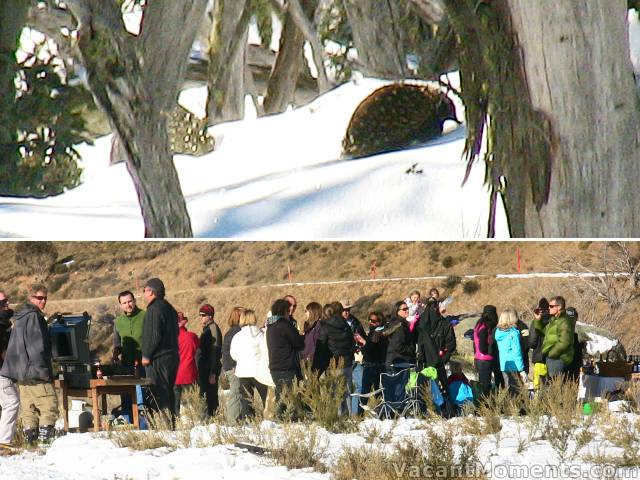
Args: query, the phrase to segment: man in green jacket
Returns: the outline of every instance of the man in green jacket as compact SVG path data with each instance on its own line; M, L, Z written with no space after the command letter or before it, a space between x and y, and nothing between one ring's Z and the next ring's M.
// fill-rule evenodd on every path
M137 307L135 297L131 291L127 290L122 292L118 295L118 301L123 314L117 317L114 321L113 346L113 362L121 361L123 366L133 369L136 359L140 365L142 355L141 348L145 311Z
M566 306L565 299L561 296L555 296L549 302L549 312L551 317L545 328L537 319L534 324L536 329L545 335L542 347L542 353L546 359L546 364L549 378L562 374L567 371L567 368L572 362L574 354L574 338L575 324L567 315L565 310Z
M135 297L131 291L126 290L118 294L118 300L120 308L123 313L114 320L113 347L113 363L121 362L124 371L128 373L134 373L135 363L138 362L138 372L140 376L144 377L144 370L141 364L142 353L141 349L143 330L145 311L137 307ZM132 404L133 400L130 395L121 395L121 409L122 413L131 415ZM136 400L138 404L142 403L142 391L139 385L136 389L138 398Z

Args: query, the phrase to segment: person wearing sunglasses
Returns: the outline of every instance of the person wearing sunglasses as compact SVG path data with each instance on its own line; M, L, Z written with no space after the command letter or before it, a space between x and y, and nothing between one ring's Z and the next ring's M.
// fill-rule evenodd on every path
M385 362L386 370L390 373L395 373L400 370L404 369L415 363L415 346L407 318L409 315L409 306L403 301L399 301L394 304L392 314L384 329L384 334L388 340Z
M197 366L198 370L198 380L200 391L200 395L205 398L207 406L207 413L209 417L213 416L219 406L218 391L219 379L222 368L222 344L223 338L220 328L214 320L215 310L213 306L209 304L204 304L199 309L199 316L202 327L202 332L199 338L200 347L196 355Z
M574 340L575 324L566 314L565 309L566 305L565 300L562 296L555 296L549 302L549 309L550 319L545 328L537 318L533 326L540 332L544 334L544 338L542 348L542 354L546 357L547 374L549 378L556 376L561 375L567 371L567 367L571 364L574 356Z
M12 379L18 384L21 402L21 420L26 441L30 444L34 444L38 441L49 442L53 440L55 433L54 425L59 415L57 396L53 384L51 341L47 324L43 311L46 306L48 295L48 288L41 284L35 284L30 287L28 302L16 313L14 326L10 338L0 376Z

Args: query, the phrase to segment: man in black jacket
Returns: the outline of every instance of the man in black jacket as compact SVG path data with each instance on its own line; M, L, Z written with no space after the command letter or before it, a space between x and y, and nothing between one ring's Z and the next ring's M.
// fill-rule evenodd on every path
M441 388L446 396L447 390L447 378L445 366L456 349L456 339L452 324L441 315L439 302L432 297L427 300L427 306L422 318L417 327L418 331L418 351L417 356L418 364L422 367L434 367L438 373L438 379L441 385Z
M152 380L151 392L154 398L151 399L150 405L160 410L168 409L173 422L175 411L174 387L179 363L178 334L178 315L175 309L165 298L165 288L163 282L157 278L152 278L147 281L143 290L144 297L147 302L147 309L144 319L142 343L142 364L146 369L147 378Z
M15 322L5 355L0 375L18 382L22 406L21 417L25 437L28 443L34 443L39 439L43 441L52 440L55 432L54 425L58 417L58 405L57 396L53 386L53 377L51 343L48 327L43 312L47 302L48 290L44 285L36 284L31 287L28 302L15 316Z
M214 320L215 310L213 306L209 304L203 304L199 310L199 314L203 330L200 336L200 346L197 353L196 359L198 371L198 380L200 391L200 395L205 397L207 405L207 414L212 417L219 406L218 393L218 388L220 375L222 367L222 347L223 339L220 328Z

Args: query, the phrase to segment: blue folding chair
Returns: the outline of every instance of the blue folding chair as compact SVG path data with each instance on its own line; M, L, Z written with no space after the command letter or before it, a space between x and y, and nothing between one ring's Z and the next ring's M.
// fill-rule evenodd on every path
M416 378L417 373L413 364L398 364L390 366L389 371L380 373L380 388L368 393L353 393L350 397L358 399L360 406L364 411L376 418L385 419L408 415L417 416L423 409L423 404L419 394L420 382L410 382L411 378ZM373 397L380 397L380 402L372 409L368 400ZM363 402L366 398L367 402Z

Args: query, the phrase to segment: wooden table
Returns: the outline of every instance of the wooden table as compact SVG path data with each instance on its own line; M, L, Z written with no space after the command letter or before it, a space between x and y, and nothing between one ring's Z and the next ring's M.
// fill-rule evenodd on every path
M73 397L90 398L92 402L92 408L94 431L100 431L101 421L101 414L106 414L107 410L106 395L131 395L132 401L132 422L135 427L139 429L139 413L136 398L136 386L141 385L151 385L151 380L144 378L136 378L133 376L116 376L112 377L99 379L90 379L90 388L69 388L64 379L57 379L54 383L56 387L60 388L62 395L62 407L64 419L64 428L68 432L68 398ZM101 400L100 409L98 402L99 396Z

